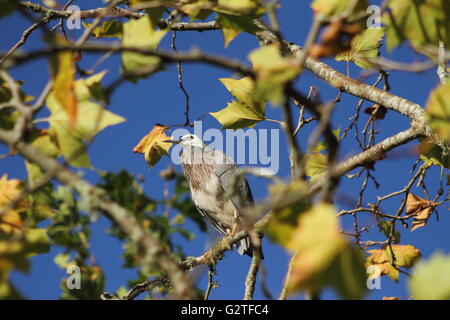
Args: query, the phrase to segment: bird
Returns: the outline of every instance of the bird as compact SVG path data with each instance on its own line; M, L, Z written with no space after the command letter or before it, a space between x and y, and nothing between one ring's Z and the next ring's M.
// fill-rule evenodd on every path
M205 144L199 136L192 134L187 134L176 140L173 139L165 141L182 145L180 158L184 174L189 183L190 189L191 197L199 213L221 234L225 236L234 234L243 229L241 217L245 208L254 206L253 196L247 179L241 174L239 174L239 169L232 159L220 150L212 149ZM244 254L252 256L253 249L248 235L237 243L237 250L240 255Z

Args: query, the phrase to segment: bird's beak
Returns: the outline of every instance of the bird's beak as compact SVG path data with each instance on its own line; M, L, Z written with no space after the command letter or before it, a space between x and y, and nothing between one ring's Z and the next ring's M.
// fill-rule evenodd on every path
M168 143L179 144L181 141L181 139L177 139L179 140L166 140L162 142L164 142Z

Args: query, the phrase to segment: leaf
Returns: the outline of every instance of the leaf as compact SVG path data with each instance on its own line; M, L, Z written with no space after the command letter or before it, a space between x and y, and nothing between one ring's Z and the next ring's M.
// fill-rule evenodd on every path
M265 228L265 232L270 240L283 246L290 240L297 225L298 216L310 208L311 204L309 199L304 199L296 203L280 209L274 209L273 214ZM269 189L270 197L273 201L277 200L288 199L293 196L300 193L307 193L307 188L305 184L301 182L294 182L289 184L277 184L271 185Z
M306 175L310 177L312 181L316 181L319 178L325 173L328 168L328 163L327 156L323 154L319 153L312 153L314 154L306 155L306 162L305 171Z
M414 48L421 48L430 45L437 47L440 40L443 41L446 47L450 47L450 25L448 22L448 12L450 12L450 2L439 0L423 0L419 1L411 0L391 0L388 4L386 12L383 16L383 22L386 29L387 47L389 51L402 44L404 40L408 40Z
M300 68L295 62L292 57L282 57L276 44L271 44L260 48L253 51L249 54L249 58L257 75L254 96L255 94L255 101L268 100L275 104L279 104L283 100L284 94L283 90L285 85L288 81L292 80L298 75Z
M368 58L374 58L379 56L379 50L378 50L381 45L381 41L384 34L384 28L370 28L363 31L359 34L354 37L351 41L351 49L345 52L340 53L336 57L336 61L346 61L353 62L357 65L362 68L371 68L372 64L365 59Z
M237 16L233 15L219 14L216 20L221 27L223 38L224 36L225 49L229 44L239 33L243 32L254 33L260 29L254 24L253 20L254 18L250 16Z
M137 145L133 148L133 152L138 153L144 154L145 161L147 162L150 168L154 167L164 154L167 155L172 143L163 141L170 140L170 137L166 136L165 132L168 128L164 126L157 124L153 128L148 134L141 139Z
M367 252L371 255L367 257L366 265L374 265L380 268L380 275L387 275L393 280L397 282L399 275L399 270L392 265L393 261L392 257L391 250L387 245L384 249L374 249ZM421 255L418 249L411 245L391 245L392 251L394 252L395 260L395 265L398 267L411 268L417 261Z
M72 126L70 117L56 98L53 91L47 98L47 105L51 112L49 119L50 126L49 133L51 139L55 141L62 154L71 165L77 167L90 167L90 163L85 145L85 142L89 141L102 130L109 126L121 123L126 120L124 118L104 109L103 107L91 101L90 98L94 98L91 91L92 86L99 83L104 73L100 73L101 76L97 75L91 77L87 79L78 80L75 84L75 88L77 100L77 119Z
M149 16L144 16L138 19L133 19L123 24L123 32L122 45L125 47L135 47L147 50L155 50L161 40L167 32L162 30L154 30L154 26ZM131 80L134 81L147 75L154 71L153 68L159 64L161 58L154 56L150 56L132 52L124 52L122 55L122 63L124 75Z
M411 293L416 300L450 300L450 256L444 254L436 251L428 260L420 262L415 269L415 273L409 281L409 286Z
M448 143L450 143L450 82L442 84L437 88L433 90L426 104L427 108L426 113L428 122L432 130L433 130L438 134L440 138L444 139Z
M121 22L115 20L115 19L111 19L106 21L100 26L95 28L94 29L92 33L95 39L100 38L121 38L123 33L122 26L123 26ZM84 28L89 28L91 24L82 24L86 27Z
M222 124L223 129L237 129L241 128L252 127L256 124L264 120L265 120L264 110L257 110L256 108L252 108L237 101L233 101L228 103L226 108L219 111L210 113L214 117Z
M11 234L17 234L22 233L23 229L23 221L20 215L26 209L28 205L26 200L21 200L19 203L9 210L4 213L0 216L0 233ZM19 187L20 181L16 179L8 180L8 177L5 173L0 179L0 212L2 212L11 205L12 202L22 193Z
M0 18L7 16L14 12L17 9L19 0L0 0Z
M437 205L435 202L426 200L418 196L411 193L408 193L406 204L406 215L414 215L414 219L412 224L411 231L413 231L421 227L426 226L427 222L433 211L433 208Z
M342 297L350 299L361 299L366 291L366 277L361 254L355 249L350 244L340 233L335 210L331 204L320 203L315 205L309 210L301 214L298 218L298 225L286 247L295 254L292 263L287 288L290 293L302 290L309 290L316 291L327 286L333 286Z
M339 17L348 10L348 8L352 5L354 1L350 0L315 0L311 3L311 7L313 10L315 15L323 15L330 18L334 18ZM362 11L366 12L366 9L369 5L367 1L363 0L364 1L359 1L349 16L352 17Z
M214 9L218 12L235 15L252 15L262 12L257 0L218 0L217 5Z
M424 139L423 139L419 148L420 154L419 158L425 163L430 166L435 165L440 166L446 168L450 168L450 153L446 150L440 146L432 143Z
M380 120L384 119L388 109L383 106L376 104L375 104L371 106L366 108L364 112L365 113L370 115L375 119Z
M57 59L56 68L53 80L53 84L52 93L54 94L55 98L62 107L68 114L72 125L74 125L77 115L77 101L75 93L75 73L76 73L73 54L71 51L65 51L58 54L56 58Z

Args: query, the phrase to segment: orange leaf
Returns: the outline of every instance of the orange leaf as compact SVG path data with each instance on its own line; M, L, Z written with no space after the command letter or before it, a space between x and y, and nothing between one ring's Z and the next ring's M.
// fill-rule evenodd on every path
M414 218L410 232L417 229L426 225L428 220L432 213L434 208L437 204L437 203L424 199L416 195L409 193L407 197L406 206L406 215L414 215Z
M57 57L57 64L56 73L53 80L54 82L53 86L53 90L58 101L68 113L70 117L72 125L75 125L75 122L77 114L77 100L75 90L75 74L76 72L74 62L74 57L72 52L68 51L59 53Z
M145 159L148 164L152 169L164 154L168 154L168 151L172 145L172 143L163 141L171 139L164 132L169 128L164 126L157 124L147 135L143 137L137 145L133 148L133 152L138 153L144 154Z

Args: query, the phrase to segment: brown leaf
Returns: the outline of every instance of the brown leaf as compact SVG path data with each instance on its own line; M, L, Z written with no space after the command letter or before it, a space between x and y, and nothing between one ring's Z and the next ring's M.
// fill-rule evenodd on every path
M406 206L406 215L414 215L414 218L410 232L417 229L426 225L428 220L432 213L435 206L437 206L437 203L424 199L416 195L409 193L407 197Z
M138 153L144 154L145 159L148 164L151 168L159 161L164 154L168 154L168 151L172 145L172 143L163 141L171 139L164 132L169 128L161 125L156 124L152 130L148 134L142 138L138 144L133 148L133 152Z
M387 112L387 109L384 107L377 104L375 104L371 106L366 108L364 112L367 114L374 116L372 117L374 118L380 120L384 119Z
M362 30L360 24L345 24L340 20L336 20L331 23L326 27L322 33L320 38L320 42L312 45L309 51L309 55L314 58L334 56L342 52L349 50L351 43L351 39Z
M392 257L391 250L388 245L382 249L374 249L367 252L371 255L367 257L366 265L374 265L378 267L381 275L388 275L393 281L398 281L399 273L398 267L411 268L417 261L421 255L420 251L415 247L411 245L391 245L392 251L394 252L395 260L395 267L392 263Z

